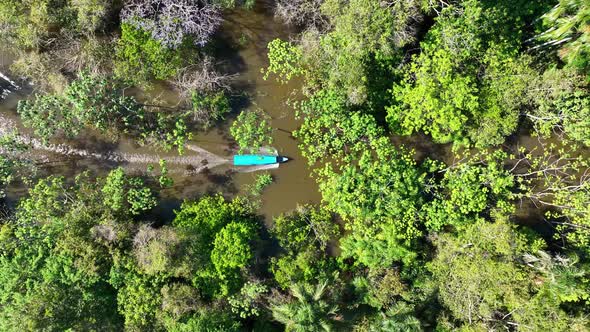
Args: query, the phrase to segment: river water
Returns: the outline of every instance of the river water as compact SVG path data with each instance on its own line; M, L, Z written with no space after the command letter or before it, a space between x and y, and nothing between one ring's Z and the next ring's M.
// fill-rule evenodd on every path
M289 134L299 126L293 109L286 104L287 99L294 99L292 93L300 86L297 81L281 84L272 79L264 81L260 70L268 65L266 44L276 38L288 39L291 32L289 28L273 19L270 5L259 1L253 10L235 10L224 16L226 20L215 41L216 59L227 72L237 75L232 84L232 95L247 95L238 104L224 123L207 132L196 132L185 154L179 157L175 151L166 152L149 147L139 147L132 140L124 138L112 143L93 133L87 133L74 141L58 140L50 147L33 150L33 156L48 163L44 173L65 176L69 178L85 170L90 170L97 174L104 174L114 167L121 166L132 172L144 173L148 164L157 164L159 159L167 159L174 183L173 187L163 190L162 194L165 205L163 213L167 214L184 199L194 199L206 193L221 193L229 197L239 194L244 194L260 172L246 173L232 167L230 162L235 146L228 134L230 123L240 111L261 108L272 117L271 125L276 129L273 135L273 146L282 155L287 156L292 160L276 169L266 170L272 174L274 181L262 194L260 212L270 222L272 217L295 208L298 203L318 203L320 199L316 183L310 176L310 170L297 147L297 143ZM18 100L25 98L29 95L26 88L10 94L0 104L0 122L5 127L15 124L27 137L33 137L32 133L20 125L15 111ZM12 60L9 55L0 51L0 71L4 73ZM174 99L174 94L162 86L149 93ZM204 172L198 172L202 167L203 152L199 148L212 153L206 156L209 169ZM13 199L22 194L22 190L12 190Z
M185 199L195 199L204 194L221 193L228 197L247 193L247 187L253 183L258 172L245 173L231 166L230 159L235 150L235 144L229 136L228 129L235 116L242 110L261 108L273 118L271 124L275 129L273 147L292 160L276 169L269 170L275 181L262 193L260 213L265 216L268 223L272 222L272 217L291 210L301 203L318 203L321 199L317 185L310 176L311 170L297 148L297 143L289 134L300 125L294 115L294 110L285 103L298 97L294 93L301 85L295 80L287 84L278 83L272 78L266 81L262 79L261 69L267 66L267 43L276 38L288 39L293 31L273 19L270 6L267 2L257 0L257 6L252 10L237 10L226 14L223 27L216 37L213 48L221 67L229 74L238 74L232 84L232 95L248 97L241 98L226 121L207 132L196 132L184 156L179 156L175 151L165 152L149 147L139 147L132 140L123 138L115 142L106 141L99 135L91 133L79 137L74 141L59 140L50 148L37 149L33 153L39 160L47 162L44 174L54 174L72 178L81 171L90 170L99 175L104 174L115 167L121 166L134 173L145 174L148 164L157 165L159 159L167 159L175 186L162 190L163 204L156 213L166 218L173 217L172 211ZM392 137L393 144L407 146L415 151L418 160L428 157L451 163L454 159L449 145L436 145L425 135L415 135L411 137ZM25 135L32 136L31 132L19 125L15 109L18 100L28 97L26 86L21 91L13 92L0 102L0 129L14 122ZM540 211L526 202L517 210L516 218L519 223L540 226L545 225ZM510 145L526 146L529 150L540 146L538 141L523 131L508 139ZM161 85L150 92L174 103L176 94ZM0 50L0 72L7 73L6 68L12 61L9 55ZM13 201L25 192L18 188L11 191ZM207 159L210 169L199 173L203 158ZM590 151L586 149L581 152L590 158ZM204 149L212 154L203 153L200 149ZM554 143L559 143L559 139L553 138Z

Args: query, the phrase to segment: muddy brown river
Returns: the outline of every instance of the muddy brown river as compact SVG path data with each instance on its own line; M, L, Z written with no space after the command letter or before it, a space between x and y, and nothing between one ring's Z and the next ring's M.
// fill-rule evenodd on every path
M122 166L131 172L144 173L148 164L157 164L159 159L167 159L175 185L161 192L167 208L175 207L184 199L194 199L204 194L220 192L229 197L246 192L248 186L254 182L256 175L262 172L270 172L275 180L263 193L260 212L270 221L272 217L295 208L297 204L320 202L320 197L316 183L310 176L310 170L297 148L297 143L289 134L299 126L293 110L286 102L298 87L298 83L281 84L272 79L264 81L260 70L268 65L266 44L276 38L288 38L291 32L288 27L274 20L269 6L261 2L252 10L236 10L224 16L226 20L215 41L216 59L227 72L237 75L232 84L232 95L245 95L244 102L233 110L227 121L207 132L195 132L194 137L184 155L180 156L174 151L166 152L149 147L139 147L132 140L123 138L116 142L105 141L98 135L90 134L78 137L75 141L53 141L53 147L36 149L31 153L36 157L49 162L45 173L70 177L88 169L100 175L115 167ZM276 169L244 173L217 157L230 161L234 144L228 134L228 128L239 111L260 108L272 117L272 126L277 129L273 135L273 146L282 155L288 156L292 160ZM13 92L0 102L0 122L5 126L10 124L19 127L20 132L31 137L31 132L20 125L16 111L18 100L28 97L26 86L20 91ZM203 148L214 155L207 158L211 169L200 173L195 172L201 165L202 153L189 147ZM0 71L5 74L12 60L10 56L0 50ZM161 86L150 93L168 98L175 95ZM21 195L24 191L16 189L11 192L12 200Z

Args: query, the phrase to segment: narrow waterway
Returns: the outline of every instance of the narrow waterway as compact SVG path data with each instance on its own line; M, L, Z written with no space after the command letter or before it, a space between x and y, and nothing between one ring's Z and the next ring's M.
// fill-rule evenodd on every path
M174 151L167 152L148 147L141 147L125 137L113 143L94 133L87 133L74 140L57 140L47 147L40 147L31 132L20 125L16 111L18 100L29 97L27 87L9 94L0 103L0 122L5 129L11 126L18 127L21 133L38 148L31 153L40 161L52 161L47 165L46 173L71 177L88 169L97 174L104 174L114 167L122 166L131 172L144 173L148 164L157 165L159 159L167 159L174 186L164 190L162 194L169 207L176 207L183 199L194 199L203 194L220 192L229 197L244 193L259 172L244 172L231 166L230 160L235 147L228 133L231 122L240 111L261 108L272 117L272 126L277 129L273 135L273 146L279 153L293 159L277 168L269 170L275 182L265 190L261 198L262 204L260 211L270 221L272 217L295 208L297 204L319 202L320 198L315 181L310 176L310 170L298 150L297 143L290 134L298 125L293 109L286 104L287 100L295 98L292 94L298 87L298 81L282 84L270 79L266 81L262 79L261 69L267 66L267 43L276 38L288 38L291 30L273 19L269 3L259 2L254 10L236 10L224 16L226 20L214 43L217 61L229 74L238 74L233 81L231 94L240 100L226 122L206 132L197 132L182 157ZM175 98L175 94L161 86L149 92L169 100ZM8 54L0 54L0 71L5 74L12 59ZM23 193L15 189L12 193L14 198ZM204 158L207 169L203 172Z

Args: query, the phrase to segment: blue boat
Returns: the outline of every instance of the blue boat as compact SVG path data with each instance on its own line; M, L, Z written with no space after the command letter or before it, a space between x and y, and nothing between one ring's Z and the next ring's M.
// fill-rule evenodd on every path
M233 164L236 166L245 166L264 165L268 165L272 164L283 163L289 160L287 157L271 155L234 155L233 160Z

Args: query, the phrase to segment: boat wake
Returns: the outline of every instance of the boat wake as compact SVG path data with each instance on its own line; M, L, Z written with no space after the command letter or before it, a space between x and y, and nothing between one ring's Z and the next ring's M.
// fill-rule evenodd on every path
M88 150L75 148L65 144L51 144L45 143L38 139L25 135L20 134L15 136L15 140L19 143L29 146L36 152L44 151L67 156L73 156L87 158L117 163L144 164L158 164L161 159L165 159L169 165L191 166L191 172L197 173L206 169L210 169L228 163L229 161L195 145L189 144L186 148L194 153L190 155L161 157L155 154L129 153L119 152L114 151L103 153L95 152ZM13 135L16 131L17 126L15 122L0 115L0 136Z
M280 165L277 163L275 164L263 165L251 166L236 168L236 171L243 173L249 173L253 172L266 170L279 168Z

